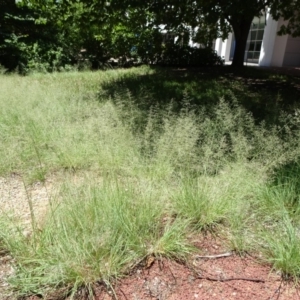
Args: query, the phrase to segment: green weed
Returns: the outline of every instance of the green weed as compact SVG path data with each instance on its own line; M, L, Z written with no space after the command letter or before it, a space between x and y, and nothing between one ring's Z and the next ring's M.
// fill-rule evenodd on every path
M299 277L299 261L296 250L299 246L298 228L299 224L299 169L297 163L299 155L299 126L297 118L288 113L277 114L281 108L277 106L260 109L266 91L254 90L253 77L259 71L252 71L233 81L232 74L208 74L206 79L200 74L166 72L143 67L129 70L112 70L104 72L77 72L45 74L36 74L26 77L0 75L0 176L18 173L26 184L47 181L48 176L63 178L60 191L41 224L35 222L30 235L24 235L25 226L5 213L0 213L0 248L10 252L15 260L15 274L10 279L11 286L21 295L36 294L45 296L64 288L66 294L74 294L79 287L90 287L99 280L110 285L113 278L120 277L149 256L162 257L184 261L193 250L187 238L194 231L211 230L221 232L228 241L228 247L239 252L250 251L261 251L266 259L287 276ZM263 73L258 79L267 83L277 80L286 82L287 78L275 78Z

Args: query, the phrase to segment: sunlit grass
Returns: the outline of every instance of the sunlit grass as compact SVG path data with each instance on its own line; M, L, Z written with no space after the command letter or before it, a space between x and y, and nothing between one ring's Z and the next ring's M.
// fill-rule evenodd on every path
M295 250L299 244L299 208L298 181L299 133L297 117L283 113L279 123L258 122L237 97L248 89L240 82L218 88L218 81L208 81L199 86L193 81L184 83L184 92L181 78L159 83L155 80L155 71L147 67L128 70L43 75L37 74L26 77L2 76L0 83L0 176L18 173L27 185L60 174L60 190L42 223L34 226L31 235L24 235L23 226L1 214L0 247L8 250L15 259L15 275L10 278L11 285L20 295L37 294L44 296L59 288L66 287L68 292L82 286L89 286L100 280L109 285L112 279L122 276L131 268L150 256L173 258L184 262L194 249L187 238L195 231L221 231L230 248L241 253L254 250L259 252L287 277L298 277L300 264ZM149 78L155 88L162 86L161 94L146 84ZM180 101L173 97L174 89L182 93ZM72 177L85 173L80 182L73 182ZM165 72L157 74L159 80L166 76Z

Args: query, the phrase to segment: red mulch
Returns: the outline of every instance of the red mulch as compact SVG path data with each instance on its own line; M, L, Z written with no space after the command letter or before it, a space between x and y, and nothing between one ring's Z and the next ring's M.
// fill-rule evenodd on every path
M296 289L290 284L285 284L281 282L279 275L274 274L270 274L270 268L256 263L251 259L234 256L232 257L213 259L209 260L205 259L200 261L193 272L188 268L173 261L164 260L155 262L151 268L147 270L138 270L131 276L120 281L115 288L115 292L119 300L136 299L180 300L191 299L239 299L300 299ZM106 300L114 299L111 293L102 292L95 298ZM223 282L197 278L198 274L202 277L207 277L215 279L238 279ZM255 282L247 280L247 278L264 280L266 282ZM242 277L246 280L237 280Z
M108 291L101 285L94 287L95 294L94 300L186 300L195 299L204 300L208 299L225 300L243 300L247 299L256 300L300 300L300 290L291 282L282 281L280 275L271 269L271 266L261 264L254 258L246 255L243 257L234 254L230 256L212 259L192 257L186 265L181 264L172 260L162 259L158 259L154 261L148 260L148 266L142 266L134 270L132 274L118 281L114 287L114 291ZM194 244L201 249L201 255L212 255L226 252L226 247L221 241L210 236L204 237L195 237ZM80 300L91 299L81 293ZM39 298L31 297L30 299L35 300Z

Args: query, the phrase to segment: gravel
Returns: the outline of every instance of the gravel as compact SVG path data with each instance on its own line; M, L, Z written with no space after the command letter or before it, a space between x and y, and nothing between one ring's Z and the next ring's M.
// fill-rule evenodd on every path
M49 205L49 201L54 196L53 181L50 179L43 183L39 182L29 186L25 185L21 177L16 175L13 175L7 178L0 177L0 214L5 214L9 216L15 216L19 221L23 228L23 234L27 236L31 234L31 218L29 202L31 201L35 217L37 221L37 225L41 223ZM14 273L13 264L13 259L7 252L3 251L0 246L0 294L1 300L15 299L12 294L6 279Z

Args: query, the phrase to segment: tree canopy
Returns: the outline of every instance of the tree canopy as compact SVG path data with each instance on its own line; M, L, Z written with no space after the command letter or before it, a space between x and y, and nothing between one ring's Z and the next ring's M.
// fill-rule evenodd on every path
M281 34L291 34L294 36L300 36L300 15L299 11L300 5L300 0L213 0L169 0L165 1L153 0L149 0L147 7L153 12L156 19L156 23L166 24L170 27L177 28L184 24L193 28L197 27L202 33L206 32L210 34L210 38L222 37L223 39L227 37L229 32L233 30L236 41L236 46L233 61L233 66L243 66L244 56L248 34L254 17L259 17L269 11L275 20L281 18L288 20L288 24L282 26L279 32ZM137 5L137 1L132 1Z
M294 36L300 36L300 16L299 12L300 0L154 0L60 0L25 0L16 2L12 0L0 0L0 64L4 64L11 60L10 68L17 65L42 64L49 70L65 64L72 64L76 62L81 49L85 49L83 58L94 62L95 66L100 65L110 57L124 57L135 54L151 59L157 51L161 51L160 47L162 40L160 33L160 26L164 25L165 30L172 32L176 35L184 37L186 42L192 37L195 41L209 47L214 39L218 37L225 39L232 30L236 40L236 45L232 65L238 67L243 65L247 39L253 18L260 16L268 11L277 21L280 17L289 21L280 28L279 34L290 34Z

